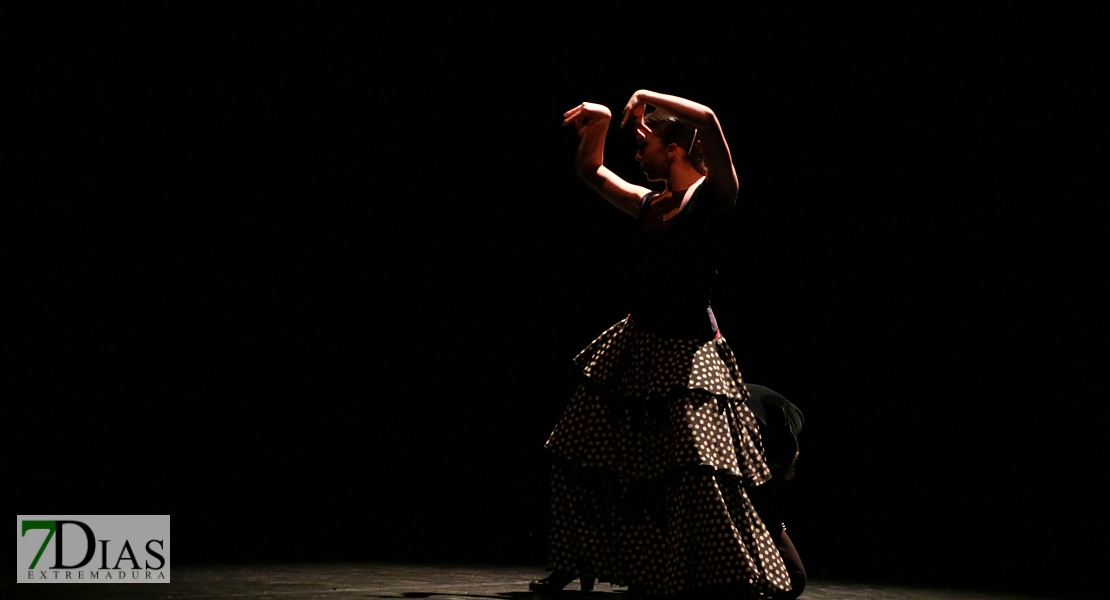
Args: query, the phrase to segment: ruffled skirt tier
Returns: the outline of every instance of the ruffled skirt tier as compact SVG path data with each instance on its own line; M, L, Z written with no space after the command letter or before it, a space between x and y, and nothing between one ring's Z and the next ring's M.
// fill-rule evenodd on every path
M744 488L761 484L771 477L764 459L756 419L744 402L747 393L733 354L722 336L708 342L662 338L625 319L608 329L575 358L585 377L545 445L556 455L552 481L552 528L549 543L549 567L580 574L591 574L617 585L638 585L650 594L665 595L715 588L735 589L740 596L757 597L789 589L789 576L765 526L756 513Z

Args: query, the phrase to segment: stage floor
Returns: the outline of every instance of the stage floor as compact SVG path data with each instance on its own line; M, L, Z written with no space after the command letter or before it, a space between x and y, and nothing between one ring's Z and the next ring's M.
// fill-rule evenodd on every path
M427 598L435 600L488 599L522 600L538 597L528 591L528 582L544 575L541 567L399 565L333 564L243 567L174 568L170 584L9 584L6 589L15 591L18 598L39 599L165 599L169 600L206 599L340 600L349 599ZM1032 600L1033 597L1008 594L810 581L801 599L818 600ZM598 584L592 592L566 591L552 596L568 599L609 598L616 600L626 596L621 588L612 588L607 584ZM577 581L567 588L577 590Z

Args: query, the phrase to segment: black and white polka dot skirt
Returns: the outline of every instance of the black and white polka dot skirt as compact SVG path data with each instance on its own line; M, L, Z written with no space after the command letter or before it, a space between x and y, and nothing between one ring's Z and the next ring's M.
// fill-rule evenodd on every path
M789 578L780 555L743 489L766 482L771 476L763 457L756 419L744 403L746 392L734 356L722 336L709 342L662 338L625 319L608 329L575 358L585 377L545 445L556 455L552 483L552 527L549 542L549 568L593 575L617 585L638 585L653 595L696 594L716 587L755 597L789 590Z

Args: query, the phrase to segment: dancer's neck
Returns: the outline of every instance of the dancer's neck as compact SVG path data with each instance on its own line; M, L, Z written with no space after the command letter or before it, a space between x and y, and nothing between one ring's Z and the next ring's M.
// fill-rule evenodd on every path
M672 175L666 182L666 187L663 193L672 194L678 192L683 192L688 189L704 176L704 175L691 167L676 169Z

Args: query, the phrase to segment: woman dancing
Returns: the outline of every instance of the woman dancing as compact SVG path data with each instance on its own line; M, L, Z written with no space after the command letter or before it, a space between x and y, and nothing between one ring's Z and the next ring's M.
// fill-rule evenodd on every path
M766 527L755 512L744 489L770 479L754 415L744 403L747 393L731 350L719 332L708 300L718 254L720 216L734 206L739 185L728 147L714 112L706 106L678 97L642 90L634 92L624 109L621 126L635 124L637 143L636 158L648 180L666 184L662 193L623 180L603 165L604 144L612 113L604 106L586 102L565 113L564 125L573 124L580 138L576 159L577 172L602 198L643 223L642 250L634 267L634 292L629 316L608 329L574 359L585 375L546 444L555 456L548 577L531 583L534 591L558 590L580 577L583 591L592 589L594 578L650 595L680 594L703 598L720 591L731 597L760 597L790 590L789 576Z

